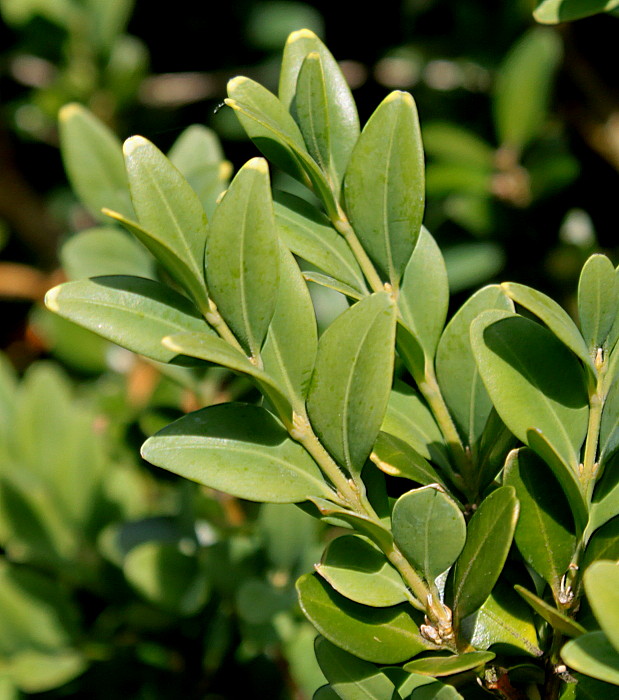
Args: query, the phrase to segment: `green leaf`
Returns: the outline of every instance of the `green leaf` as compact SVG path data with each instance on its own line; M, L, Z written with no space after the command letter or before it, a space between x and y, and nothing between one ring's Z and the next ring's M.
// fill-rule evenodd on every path
M223 152L215 132L201 125L194 124L185 129L177 139L169 152L168 157L172 163L181 173L197 194L208 217L212 217L218 197L228 187L228 181L232 168L230 163L224 160Z
M505 252L496 242L488 241L475 241L444 247L443 254L449 282L449 287L451 294L483 284L497 275L505 264Z
M546 117L552 81L561 58L562 46L559 36L553 31L536 27L526 32L510 50L500 67L495 86L494 110L497 138L500 144L514 148L520 151L533 139L538 135Z
M516 283L503 283L501 286L504 292L514 301L538 317L558 339L562 341L591 371L595 373L593 361L586 344L577 326L562 307L549 297L535 289Z
M446 487L442 479L429 462L407 443L399 438L384 432L380 432L374 445L373 451L369 457L380 470L389 475L409 479L422 485L437 484Z
M266 158L296 179L307 185L311 185L324 204L331 218L337 216L338 204L328 182L318 166L308 153L302 134L293 118L275 95L265 88L251 79L239 76L229 81L227 105L233 108L241 124L250 138L262 152Z
M141 595L156 606L175 615L187 616L195 614L207 601L209 594L209 586L205 571L196 557L182 553L177 543L165 543L152 541L141 544L131 550L124 559L123 570L128 581Z
M211 223L206 251L206 272L210 293L224 318L238 338L254 357L258 357L275 309L278 291L278 266L280 255L275 226L267 164L263 159L255 158L246 163L237 174L216 210Z
M573 637L577 637L587 632L580 624L561 611L519 585L513 587L531 607L545 620L555 629L566 636Z
M393 368L393 347L395 331L395 309L389 294L382 292L365 298L339 316L324 333L319 340L317 357L307 402L309 416L314 428L324 444L338 462L354 473L360 473L378 434L386 409L391 387Z
M502 570L510 548L518 516L519 508L514 489L510 486L502 486L484 499L468 524L466 544L454 567L453 598L454 619L460 620L479 609L490 594Z
M555 478L549 468L534 452L524 448L511 453L505 468L503 483L514 487L520 504L520 514L515 533L515 541L525 561L547 581L557 599L561 589L561 579L566 572L573 556L576 543L573 520L569 505L565 499Z
M602 12L608 12L619 6L619 0L542 0L538 5L533 14L537 21L544 24L553 24L575 20Z
M409 614L410 606L396 606L388 608L374 608L358 604L348 600L334 591L327 582L316 575L306 574L299 579L296 584L301 609L309 620L326 639L342 649L364 660L383 664L400 663L434 646L420 636L417 625Z
M616 561L598 561L589 566L584 575L584 583L588 601L596 618L609 641L619 654L619 566Z
M306 56L299 71L295 96L292 106L294 115L299 126L310 154L318 164L335 192L339 192L353 148L359 136L360 129L356 106L344 77L332 56L326 50L321 52L313 51Z
M590 564L597 560L602 559L619 560L619 518L613 518L598 529L594 533L586 547L582 565L582 569L586 570Z
M88 662L80 652L72 649L64 649L48 653L33 650L25 650L13 655L8 659L3 660L3 680L8 680L17 694L10 696L10 700L18 698L16 687L25 693L38 693L55 690L82 674L88 666ZM3 695L3 700L9 700Z
M316 570L338 593L355 602L374 607L384 607L398 604L408 600L407 590L399 574L389 563L380 550L366 540L354 535L344 535L331 541L326 549L320 564L316 565Z
M300 502L311 496L329 498L331 492L315 463L300 444L290 439L283 427L272 414L260 407L250 405L229 403L205 408L187 415L168 426L146 441L142 447L142 456L150 462L194 481L248 500L278 503Z
M392 527L394 540L404 555L413 566L423 574L427 581L432 582L455 562L464 547L466 536L466 524L462 513L454 501L442 491L434 486L427 486L404 494L395 503L392 515Z
M480 376L471 345L470 328L473 321L482 312L491 309L513 310L513 305L496 284L479 290L463 304L450 321L441 336L436 355L436 375L445 401L465 443L475 451L492 409L492 403Z
M494 149L485 141L481 139L478 135L459 125L448 121L433 121L422 126L422 133L425 153L427 157L434 158L441 161L461 164L471 169L477 169L491 173L494 166Z
M615 273L615 269L609 259L604 255L597 254L590 257L582 268L578 289L578 310L582 333L590 350L594 354L605 342L616 319L619 308L619 280Z
M615 347L614 351L612 352L610 362L605 379L605 383L608 388L608 392L603 406L599 440L600 448L600 463L605 466L616 452L619 445L619 383L617 373L617 369L619 366L619 347Z
M86 280L71 282L54 287L46 294L46 305L52 311L132 351L161 362L173 362L182 364L186 361L162 345L162 339L166 336L182 332L213 333L193 305L187 299L168 287L153 281L129 276L104 276Z
M103 275L130 275L154 279L154 261L145 249L125 233L113 226L92 228L81 231L73 236L62 246L60 255L63 268L70 279L79 279Z
M562 484L565 479L577 480L580 448L586 435L588 420L588 398L583 371L578 361L552 333L536 322L500 311L485 311L471 324L471 343L482 379L497 411L509 429L525 444L529 444L528 430L536 429L542 432L565 466L564 473L556 474Z
M462 622L461 635L476 649L487 649L494 646L497 652L509 654L526 654L537 657L542 656L535 623L531 609L511 588L499 582L481 608Z
M317 637L315 644L315 651L318 662L322 671L339 698L346 700L390 700L397 695L394 685L389 678L372 664L357 657L339 648L322 637Z
M440 677L452 675L465 672L479 667L487 663L495 658L495 653L486 651L475 651L457 655L443 656L431 656L414 660L405 664L404 669L409 672L436 677Z
M561 656L566 664L575 670L603 681L614 684L619 686L619 653L610 644L603 631L595 631L582 636L567 643L561 651Z
M410 696L411 700L464 700L464 697L453 686L436 681L432 683L415 689Z
M307 287L295 260L284 245L280 245L279 278L279 289L275 308L262 351L262 358L265 372L272 377L275 383L283 388L291 399L304 400L308 391L317 351L317 330L313 304Z
M197 195L182 175L156 147L143 137L135 136L127 140L123 147L132 200L140 226L155 245L151 250L158 257L156 250L165 250L167 254L161 261L165 267L173 257L179 262L169 271L192 295L198 304L205 304L206 292L203 274L203 262L208 226L205 212ZM148 246L147 240L132 228L133 232Z
M77 103L71 103L62 108L59 115L59 131L63 161L69 179L74 190L96 219L102 219L101 210L104 207L114 208L131 219L134 215L120 142L112 131L85 108Z
M278 232L283 241L292 252L336 279L363 293L368 293L363 274L347 243L333 228L327 218L314 207L296 196L277 191L274 204L275 216Z
M360 301L365 295L359 292L353 288L333 278L318 272L305 270L302 274L304 279L308 282L312 282L325 288L330 289L354 301Z
M392 284L397 287L419 237L424 209L424 175L423 152L416 108L412 97L407 93L395 91L385 98L368 121L353 151L345 178L344 188L347 209L356 233L370 257Z
M446 318L449 299L449 289L445 265L439 248L431 234L423 226L419 238L404 272L402 283L398 297L398 305L404 323L413 334L423 349L427 364L432 363Z

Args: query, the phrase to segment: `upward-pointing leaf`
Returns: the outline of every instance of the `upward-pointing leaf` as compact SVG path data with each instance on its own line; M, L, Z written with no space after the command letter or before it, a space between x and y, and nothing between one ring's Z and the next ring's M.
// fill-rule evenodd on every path
M255 158L244 165L238 173L217 208L211 223L206 253L206 274L210 293L223 316L244 346L254 356L258 356L274 311L277 298L278 284L279 245L276 234L267 163L263 159Z
M124 146L125 158L132 200L140 225L161 248L166 248L188 270L189 278L179 280L190 290L199 306L205 306L206 293L203 276L203 259L207 233L207 221L205 212L195 192L176 168L152 143L140 136L134 136L126 141ZM147 243L142 236L142 242Z
M394 286L398 284L415 246L420 232L425 201L423 151L416 107L409 93L394 91L382 102L366 124L353 151L346 174L344 188L347 208L357 235L373 261Z
M392 379L394 357L395 307L388 293L381 292L365 298L339 316L320 338L315 368L308 397L308 410L312 424L327 448L338 462L354 473L360 473L378 434L388 402Z
M619 282L612 264L606 256L597 254L590 257L582 268L578 289L578 306L580 323L583 335L590 349L595 354L596 349L601 347L606 340L617 316L619 303Z
M546 24L556 24L560 22L566 22L575 20L602 12L609 11L619 6L619 0L541 0L534 12L534 17L538 22Z

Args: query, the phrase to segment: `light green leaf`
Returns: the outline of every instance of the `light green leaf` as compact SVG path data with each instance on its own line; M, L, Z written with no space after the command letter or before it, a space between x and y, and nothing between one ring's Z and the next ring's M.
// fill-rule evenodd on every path
M2 671L4 680L8 680L18 688L25 693L38 693L55 690L82 674L88 666L88 662L80 652L72 649L62 649L49 653L28 649L20 652L3 661ZM2 694L2 700L17 700L18 696L15 689L16 694L8 698Z
M445 656L430 656L408 662L403 668L409 672L436 677L448 676L474 669L487 663L495 658L495 653L486 651L475 651L457 655Z
M262 358L265 371L285 392L292 399L303 400L307 394L317 352L317 331L313 305L309 292L294 258L284 245L280 245L279 278L279 287L277 300L262 352Z
M211 223L206 251L206 273L210 293L227 323L253 357L258 357L275 309L279 283L278 266L280 255L275 226L267 164L263 159L255 158L246 163L237 174L216 210Z
M323 636L338 647L364 660L384 664L399 663L411 658L422 651L433 648L432 644L421 637L417 625L409 614L410 606L396 606L388 608L372 608L352 602L335 592L328 583L316 575L306 574L299 579L296 585L301 608L306 616Z
M397 437L384 432L380 432L374 446L370 459L380 470L389 475L409 479L423 485L433 484L445 485L441 477L427 460L406 442Z
M548 467L534 452L524 448L511 453L505 468L503 483L514 487L520 504L520 514L515 533L516 544L525 561L547 581L557 600L560 593L562 576L566 573L574 552L576 541L574 533L574 524L569 505L562 493L556 479Z
M434 486L427 486L404 494L395 503L392 515L392 527L394 540L404 555L413 566L423 574L427 581L432 582L455 562L464 547L466 536L466 524L462 513L454 501L443 492Z
M471 345L470 332L471 324L481 312L491 309L501 309L508 312L513 310L513 305L497 285L485 287L477 292L464 303L449 322L441 337L436 354L436 375L445 401L465 443L475 451L492 409L492 403L480 376Z
M561 611L519 585L513 587L533 609L556 630L569 637L577 637L587 632L580 624Z
M615 347L611 355L604 382L603 392L607 392L603 407L599 441L600 445L600 463L605 466L616 452L619 442L619 378L618 374L619 366L619 347Z
M553 24L575 20L602 12L607 12L619 6L619 0L542 0L538 5L533 14L537 21L544 24Z
M333 57L324 49L322 52L314 51L306 56L299 71L295 96L292 108L310 154L319 165L335 193L339 192L352 150L359 136L360 129L356 106L344 77Z
M443 253L451 294L484 284L497 275L505 264L505 252L498 243L490 241L473 241L445 247Z
M397 571L392 567L379 549L365 540L355 535L344 535L331 541L324 553L321 563L315 566L316 570L338 593L355 602L374 607L385 607L405 602L408 598L406 587Z
M614 649L619 653L619 564L615 561L598 561L589 566L584 575L584 583L588 601L596 618Z
M416 107L410 94L396 91L385 98L368 121L353 151L345 178L344 189L347 209L356 233L370 257L392 284L397 287L419 237L424 209L424 175L423 154Z
M101 210L104 207L114 208L131 219L134 215L129 193L129 187L123 159L121 144L113 132L84 107L75 102L62 108L59 115L59 127L62 157L67 174L74 190L95 218L102 219Z
M231 164L224 160L224 155L219 141L215 133L210 129L201 125L194 124L185 129L177 139L168 153L168 157L172 163L181 173L197 194L209 219L212 217L218 197L228 187L228 181L232 168Z
M168 287L153 281L129 276L104 276L86 280L71 282L53 288L46 294L46 304L49 309L70 320L132 351L161 362L185 363L183 358L163 346L161 341L166 336L182 332L213 333L192 304L187 299Z
M471 324L471 343L481 377L497 411L509 429L525 444L529 443L528 430L535 429L541 431L563 461L567 475L557 474L561 482L567 478L577 480L580 448L586 435L588 420L588 398L583 371L578 361L556 337L541 325L525 318L498 311L485 311Z
M464 697L456 690L454 686L434 681L433 683L417 688L413 691L410 697L410 700L464 700Z
M537 657L542 656L535 623L531 609L510 587L504 586L499 582L480 609L462 621L461 634L475 649L487 649L495 645L497 652L512 654L526 654Z
M602 347L605 342L619 312L619 280L616 275L614 266L606 256L597 254L590 257L582 268L578 289L578 307L581 329L590 351L595 355L597 349Z
M181 174L155 146L143 137L135 136L127 140L123 147L132 200L140 227L155 245L151 250L158 258L157 249L169 251L161 261L166 266L172 257L179 262L169 271L192 295L198 304L205 304L206 293L203 275L203 259L207 233L207 218L197 195ZM148 246L148 241L132 229L144 244Z
M613 518L598 529L594 533L586 547L582 565L582 569L586 570L590 564L600 559L605 559L619 561L619 518Z
M283 427L272 414L260 407L250 405L230 403L208 407L187 415L168 426L146 441L142 447L142 456L150 462L194 481L248 500L278 503L302 502L311 496L330 498L331 492L315 463L300 444L290 439Z
M431 234L422 226L417 243L405 270L398 298L398 306L404 323L416 338L423 349L427 364L432 364L436 350L446 318L449 299L449 289L446 268L439 248Z
M154 261L144 248L126 234L116 228L109 226L86 229L69 238L62 247L60 255L63 268L70 279L79 279L103 275L131 275L139 277L154 278Z
M499 144L521 150L534 138L538 135L546 116L553 78L561 58L562 46L559 36L553 31L536 27L526 32L509 51L500 68L495 87L494 110L497 137Z
M490 594L502 570L510 548L518 516L519 507L514 489L510 486L502 486L484 499L468 524L466 544L454 567L453 600L454 619L461 620L481 607Z
M504 292L514 301L538 317L554 334L560 340L593 372L595 373L592 357L582 336L576 325L562 307L549 297L535 289L516 283L503 283L501 286Z
M582 636L567 643L561 651L561 656L566 664L575 670L598 679L619 686L619 652L612 647L603 631L595 631Z
M393 347L395 331L395 310L393 302L387 293L381 292L367 297L340 315L324 333L319 340L317 357L307 402L310 420L319 437L338 462L354 473L359 473L369 455L382 423L390 393L393 369Z
M360 659L336 646L322 637L317 637L315 644L315 653L321 669L338 697L344 700L389 700L397 695L394 684L375 665Z
M425 153L427 157L434 158L441 161L461 164L471 169L476 169L491 173L494 167L494 149L476 134L461 126L451 122L433 121L422 127L422 133Z
M360 301L365 295L353 288L333 278L318 272L312 271L303 271L303 278L308 282L312 282L325 288L330 289L354 301Z

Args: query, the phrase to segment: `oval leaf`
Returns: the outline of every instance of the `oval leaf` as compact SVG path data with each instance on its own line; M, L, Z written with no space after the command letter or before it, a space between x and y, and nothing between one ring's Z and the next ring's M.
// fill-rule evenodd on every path
M597 348L601 348L608 336L617 316L619 304L619 280L615 273L615 269L609 259L604 255L597 254L590 257L582 268L578 288L578 309L580 323L583 335L590 350L595 355Z
M440 677L452 675L465 672L476 668L487 663L495 658L495 653L486 651L475 651L458 655L444 656L432 656L421 659L415 660L405 664L404 669L409 672L436 677Z
M533 594L521 586L517 585L514 588L531 607L545 620L555 629L566 636L573 637L577 637L587 632L579 623L569 617L564 613Z
M598 561L593 564L585 571L584 578L585 589L588 601L598 622L616 651L619 653L619 563L612 561Z
M565 663L575 670L608 683L619 685L619 652L611 646L604 632L596 631L582 636L567 643L560 652Z

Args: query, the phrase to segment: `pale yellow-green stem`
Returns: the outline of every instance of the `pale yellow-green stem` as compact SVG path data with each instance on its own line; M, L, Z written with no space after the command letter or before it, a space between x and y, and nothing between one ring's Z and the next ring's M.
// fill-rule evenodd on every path
M209 297L208 301L209 305L208 309L203 309L202 311L205 319L215 330L221 338L240 351L245 355L246 354L235 335L232 332L219 312L215 303Z
M371 288L375 292L384 291L385 287L372 262L358 239L356 234L344 212L340 209L338 218L332 220L333 225L346 241L358 262Z
M602 413L605 399L604 393L605 378L607 363L601 348L599 348L595 360L595 365L598 372L596 384L590 389L589 402L589 418L582 465L581 464L580 480L585 493L587 504L591 499L599 466L597 459Z

